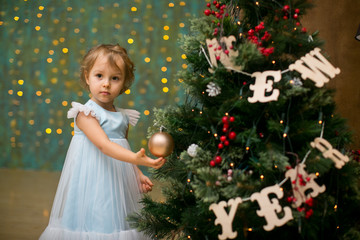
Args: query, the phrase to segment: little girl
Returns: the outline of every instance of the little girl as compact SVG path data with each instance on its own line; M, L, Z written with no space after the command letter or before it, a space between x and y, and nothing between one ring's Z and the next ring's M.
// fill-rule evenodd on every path
M147 238L135 230L130 228L126 220L128 215L137 211L140 207L141 192L150 192L153 185L149 178L144 175L136 165L141 165L159 169L165 162L165 158L152 159L145 155L144 148L135 154L131 151L127 140L128 124L135 126L140 115L138 111L117 108L113 105L114 99L130 87L134 79L134 65L128 56L126 50L118 45L100 45L91 49L83 59L81 67L81 80L91 92L91 99L84 105L74 102L68 113L68 118L75 118L74 135L70 144L65 161L52 209L49 224L41 236L40 240L138 240Z

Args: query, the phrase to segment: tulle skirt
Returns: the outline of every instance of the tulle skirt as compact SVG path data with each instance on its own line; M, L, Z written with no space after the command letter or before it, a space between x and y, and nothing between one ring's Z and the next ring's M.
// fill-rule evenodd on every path
M52 209L49 224L41 236L39 240L80 240L84 239L89 240L134 240L149 239L142 234L131 228L126 220L128 215L138 211L141 206L139 202L141 198L137 173L132 164L113 159L105 155L90 142L85 136L80 134L73 137L67 154ZM110 139L114 142L124 147L130 149L126 139Z

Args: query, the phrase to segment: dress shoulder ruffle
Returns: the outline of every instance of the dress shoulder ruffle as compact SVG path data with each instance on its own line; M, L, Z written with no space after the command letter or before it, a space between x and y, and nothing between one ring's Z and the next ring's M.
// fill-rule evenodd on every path
M123 109L119 108L118 110L122 111L124 113L128 116L129 122L130 125L135 126L137 123L140 117L140 112L137 111L133 109Z
M100 117L96 115L95 111L89 107L85 105L81 104L77 102L71 102L72 108L70 108L67 114L67 118L76 118L79 112L83 112L86 116L91 115L91 116L96 118L99 122L100 121Z

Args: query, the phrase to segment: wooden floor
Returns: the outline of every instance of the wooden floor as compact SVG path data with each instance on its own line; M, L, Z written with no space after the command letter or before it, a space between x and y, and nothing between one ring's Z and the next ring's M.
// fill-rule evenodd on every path
M53 200L60 175L60 172L31 171L27 170L20 170L0 169L0 240L33 240L38 239L42 232L47 226ZM152 198L160 201L161 195L159 185L154 182L155 186L151 194Z

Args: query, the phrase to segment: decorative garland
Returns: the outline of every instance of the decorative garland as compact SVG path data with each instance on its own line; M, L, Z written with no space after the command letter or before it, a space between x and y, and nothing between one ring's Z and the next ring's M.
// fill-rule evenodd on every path
M292 206L300 211L305 211L305 207L300 207L305 203L306 206L311 207L313 203L313 198L324 192L326 188L324 185L320 186L315 181L317 175L312 173L310 174L305 171L306 166L305 161L312 150L309 150L303 161L295 166L295 168L289 168L285 173L285 178L281 183L264 188L259 192L253 193L250 197L244 198L239 197L211 204L209 210L213 211L216 216L215 225L221 225L222 229L222 233L218 235L218 239L234 239L237 235L237 231L233 231L232 224L239 204L248 201L257 202L260 208L257 212L258 217L264 217L267 224L263 226L264 230L270 231L277 227L282 226L294 218L290 206L280 206L279 201L284 195L283 190L281 187L286 181L290 179L292 184L293 197L287 199ZM277 101L280 94L279 89L274 89L273 84L280 81L283 74L289 71L296 71L301 74L303 80L309 79L314 82L316 87L320 88L332 78L340 73L340 69L335 67L320 53L320 49L316 48L312 51L289 66L288 69L282 71L277 70L249 73L242 71L242 66L236 66L232 59L238 56L238 51L235 51L232 43L237 39L233 36L223 37L219 41L215 38L206 40L207 49L210 57L207 56L204 47L200 46L210 66L209 72L214 74L214 70L218 65L218 60L227 69L255 78L255 82L248 87L253 91L253 95L247 99L250 103ZM320 137L314 139L310 146L319 150L325 158L331 159L334 163L336 168L341 169L349 160L348 156L343 155L326 140L322 138L323 130L322 131ZM215 83L211 82L206 90L210 96L215 96L221 93L221 89ZM213 167L221 162L222 159L217 157L209 164ZM311 208L306 210L305 217L310 217L313 212ZM226 143L226 139L222 139L219 148ZM270 199L269 194L274 194L277 196ZM224 209L229 207L229 213ZM283 213L280 219L278 213ZM227 47L224 50L222 46Z
M305 80L308 79L312 80L318 88L323 87L325 83L329 82L329 78L333 78L340 73L340 69L333 66L320 52L320 48L316 48L312 51L289 66L288 69L282 71L278 70L271 70L269 71L249 73L242 71L242 66L236 66L232 59L238 56L238 51L235 51L232 44L236 39L233 35L228 37L221 37L220 42L215 38L206 40L206 42L210 58L206 54L204 47L200 46L202 51L205 55L210 67L209 72L214 73L214 68L218 66L218 61L220 61L226 69L241 73L251 77L255 77L255 83L250 85L250 88L253 92L253 96L248 98L249 103L277 101L280 93L279 89L273 89L274 82L279 82L281 79L281 75L289 71L296 71L301 74L301 78ZM226 46L225 50L220 46ZM213 94L210 96L217 96ZM269 80L270 78L274 80Z
M233 231L232 224L238 205L246 201L256 201L261 209L256 211L259 217L264 217L267 223L267 224L263 226L264 230L270 231L277 227L281 226L293 219L291 208L287 206L283 207L279 204L279 199L283 198L283 190L280 186L288 180L291 179L293 195L288 201L292 202L292 207L296 208L300 211L304 211L304 209L299 207L304 203L312 207L312 199L325 191L326 187L324 185L320 186L314 181L317 177L314 173L308 174L305 170L305 161L310 151L309 151L302 162L297 165L294 169L290 168L286 171L285 176L286 178L279 184L277 184L264 188L259 192L253 193L250 197L246 198L236 197L238 198L211 204L209 210L213 211L216 216L215 225L221 225L222 229L222 234L217 235L220 240L233 239L237 236L237 231ZM341 169L349 160L348 156L341 154L338 150L333 148L331 144L326 140L322 138L315 138L313 142L310 143L311 147L316 148L321 152L324 157L332 160L335 164L336 168ZM306 214L307 217L312 214L311 208ZM277 198L270 198L269 194L275 194ZM280 212L284 212L282 218L277 217ZM229 214L226 212L225 207L230 207ZM309 194L304 194L310 190L312 190Z

